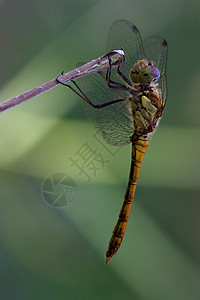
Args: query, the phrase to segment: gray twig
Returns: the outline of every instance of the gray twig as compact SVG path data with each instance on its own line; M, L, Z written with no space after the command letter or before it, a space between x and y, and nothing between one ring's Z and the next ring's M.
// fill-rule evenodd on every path
M109 57L111 60L112 67L115 67L121 64L123 60L124 52L121 50L113 50L108 53L77 68L65 74L61 74L59 77L59 80L64 83L75 79L84 76L97 72L104 70L109 68ZM51 89L60 84L55 80L57 79L52 79L52 80L41 85L20 95L19 95L0 104L0 112L2 112L13 107L22 103L30 99Z

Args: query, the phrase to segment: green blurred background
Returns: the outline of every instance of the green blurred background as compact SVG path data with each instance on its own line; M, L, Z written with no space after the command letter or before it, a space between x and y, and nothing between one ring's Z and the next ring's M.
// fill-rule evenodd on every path
M1 16L0 37L0 98L2 102L21 93L56 77L62 70L69 71L80 61L89 61L106 53L107 34L111 25L116 19L125 19L134 23L139 29L143 37L151 35L161 35L167 40L169 47L167 72L168 84L168 100L163 118L144 159L136 192L135 202L124 240L120 249L109 265L105 266L104 257L110 237L119 213L128 178L130 159L130 146L123 147L116 155L112 155L94 138L95 130L87 119L80 104L81 100L69 90L58 87L21 105L1 114L0 123L0 285L1 299L27 299L129 299L142 300L173 299L190 300L199 299L200 291L200 244L199 233L200 219L199 215L200 205L200 161L199 157L200 147L200 111L199 90L200 80L199 63L200 43L199 39L200 17L200 0L153 0L117 0L91 1L69 0L47 1L41 0L29 1L0 1ZM75 200L69 205L59 209L48 205L42 198L41 191L43 180L58 171L71 175L77 184L77 194ZM92 175L89 184L85 175L80 175L78 169L71 165L70 157L75 158L77 152L86 142L108 161L97 173Z

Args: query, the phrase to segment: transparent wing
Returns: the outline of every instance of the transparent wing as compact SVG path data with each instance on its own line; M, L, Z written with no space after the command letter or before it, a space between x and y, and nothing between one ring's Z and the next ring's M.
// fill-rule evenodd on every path
M152 60L156 65L160 72L159 86L161 87L162 93L161 93L163 104L165 104L167 95L166 75L167 54L167 43L163 38L159 37L150 37L146 39L145 39L143 43L144 44L145 58L149 60Z
M123 101L105 107L100 109L95 109L83 101L83 104L87 114L94 124L99 134L109 143L113 145L123 145L131 142L131 138L134 133L133 118L130 102L128 98L129 94L128 92L117 88L108 88L105 71L100 73L97 73L77 79L76 83L93 104L102 104L119 99L123 99ZM147 38L144 42L144 46L137 28L131 23L127 21L120 20L113 23L108 38L108 51L123 49L125 53L125 66L124 75L129 79L129 71L138 60L144 59L153 60L159 70L161 75L159 81L162 92L162 100L164 104L166 100L166 76L165 76L167 56L167 44L165 40L157 37L153 37ZM116 72L116 68L112 68L111 73L111 80L127 85Z
M125 53L125 71L124 73L127 78L129 78L129 73L134 64L139 60L145 57L142 40L139 32L135 25L127 21L122 20L118 20L113 23L110 30L108 37L108 51L113 50L118 50L123 49Z
M103 139L110 144L115 146L119 145L123 145L131 142L130 138L133 134L134 130L131 111L130 102L127 97L130 93L116 89L108 88L106 79L105 78L105 72L103 73L95 73L88 76L82 77L76 80L76 82L79 87L90 100L94 104L101 104L112 101L118 99L124 99L123 101L105 107L100 109L96 109L92 107L88 104L82 100L86 113L93 123L97 131Z

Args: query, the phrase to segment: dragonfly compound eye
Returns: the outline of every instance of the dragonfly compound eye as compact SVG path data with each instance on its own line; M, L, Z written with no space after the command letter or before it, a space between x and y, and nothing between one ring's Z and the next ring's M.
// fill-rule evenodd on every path
M157 80L160 76L160 72L159 71L156 67L149 66L147 67L146 67L140 70L136 78L136 82L139 83L143 84L147 84Z
M150 84L151 82L155 82L160 77L160 73L158 69L155 66L153 61L149 61L144 59L142 60L140 60L136 63L134 65L130 71L129 75L132 82L142 84Z

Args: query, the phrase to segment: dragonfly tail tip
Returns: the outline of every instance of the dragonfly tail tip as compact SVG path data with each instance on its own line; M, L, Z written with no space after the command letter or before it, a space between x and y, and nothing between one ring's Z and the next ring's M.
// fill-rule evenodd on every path
M112 258L112 256L107 257L106 255L105 262L107 264L108 264Z

